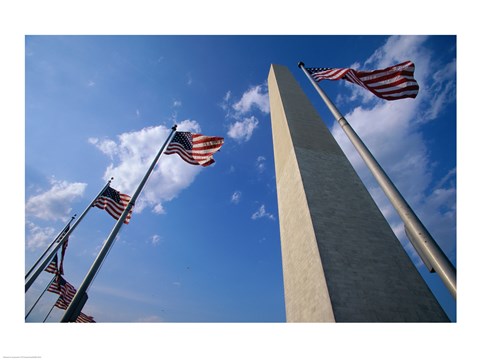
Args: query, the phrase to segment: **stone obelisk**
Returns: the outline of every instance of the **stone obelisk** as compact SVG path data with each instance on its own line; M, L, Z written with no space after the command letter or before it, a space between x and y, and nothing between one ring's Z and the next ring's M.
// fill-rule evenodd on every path
M275 163L286 312L287 322L448 322L448 318L413 264L365 187L341 149L287 67L272 64L268 79Z

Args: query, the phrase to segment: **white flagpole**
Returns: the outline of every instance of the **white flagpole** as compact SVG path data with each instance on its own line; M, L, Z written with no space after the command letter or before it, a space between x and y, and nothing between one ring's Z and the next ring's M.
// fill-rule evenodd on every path
M67 224L61 231L54 239L44 252L38 259L25 276L25 279L28 279L27 278L35 268L41 260L47 253L52 246L53 246L55 242L60 240L62 237L62 235L74 219L76 215L76 213Z
M30 287L42 271L48 264L60 247L69 236L91 208L97 199L104 191L110 184L113 178L112 177L98 194L91 202L78 219L70 228L61 238L50 254L48 255L37 269L26 283L25 286L25 292L27 292Z
M76 318L75 314L79 314L82 309L78 309L81 300L97 273L103 261L110 249L131 208L134 206L136 200L140 194L147 180L154 168L159 158L176 131L177 125L175 125L167 139L155 157L143 178L120 217L117 221L110 234L106 240L97 257L88 272L65 312L60 322L74 322Z
M432 237L428 231L416 215L363 142L326 94L318 85L305 68L303 62L299 62L297 67L301 68L327 106L370 170L384 192L389 199L403 221L406 229L409 235L409 239L412 243L422 259L427 259L429 264L440 277L451 294L456 300L456 269Z

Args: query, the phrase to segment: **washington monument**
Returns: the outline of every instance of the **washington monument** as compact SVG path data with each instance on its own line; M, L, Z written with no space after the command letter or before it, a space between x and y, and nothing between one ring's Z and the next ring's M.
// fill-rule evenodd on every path
M343 152L287 67L279 65L271 65L268 81L274 150L286 311L287 322L449 322L448 318L415 267Z

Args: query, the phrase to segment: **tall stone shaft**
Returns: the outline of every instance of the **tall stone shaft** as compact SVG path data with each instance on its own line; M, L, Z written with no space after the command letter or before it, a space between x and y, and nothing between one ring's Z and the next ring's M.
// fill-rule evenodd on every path
M274 150L286 311L287 322L448 322L448 318L413 264L348 160L287 67L279 65L271 65L268 81Z

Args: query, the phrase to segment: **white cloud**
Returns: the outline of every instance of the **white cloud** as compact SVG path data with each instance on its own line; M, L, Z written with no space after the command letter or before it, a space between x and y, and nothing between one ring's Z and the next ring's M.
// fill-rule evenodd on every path
M390 36L383 46L379 48L369 57L365 63L365 65L371 65L371 68L383 68L408 60L412 60L416 65L419 59L423 64L423 61L430 61L428 51L423 46L428 38L427 36Z
M226 102L228 102L230 100L231 96L231 92L229 89L225 95L223 100Z
M27 215L31 215L43 220L59 220L66 221L71 210L71 204L75 199L83 196L87 183L70 183L66 181L60 181L55 179L51 179L51 188L47 191L37 195L31 196L27 201L25 209Z
M158 235L156 234L151 237L151 244L155 246L159 245L161 241L161 237Z
M243 93L240 100L232 104L232 92L228 91L225 95L220 104L221 108L226 112L226 118L236 120L235 123L229 123L227 135L239 142L246 142L250 139L254 131L258 126L259 122L255 116L249 116L254 110L258 110L264 114L270 113L268 91L267 86L264 84L251 87L247 91Z
M454 101L456 97L456 88L455 84L456 72L456 58L452 62L443 67L433 75L434 82L429 88L424 90L432 94L431 98L429 100L429 104L423 117L423 121L427 121L435 119L441 112L445 105Z
M235 204L238 204L240 202L241 196L242 195L240 191L236 191L232 194L231 198L231 202Z
M107 139L103 140L99 140L98 138L89 138L88 141L90 144L94 145L105 154L109 156L112 159L114 155L117 147L116 143L112 140Z
M259 173L262 173L265 169L265 164L266 158L263 156L258 156L256 162L256 167Z
M28 233L26 237L26 242L27 248L31 250L40 248L44 248L53 241L55 236L56 236L55 229L51 227L41 227L37 225L30 221L26 221L26 226L28 230Z
M254 108L258 108L261 112L266 113L270 113L268 93L267 89L265 85L258 85L253 87L252 87L244 93L239 101L233 105L233 109L240 114L244 114L250 111Z
M265 209L265 205L262 204L258 210L253 214L252 213L251 219L256 220L265 217L271 220L275 220L275 216L272 214L268 213Z
M180 107L182 104L183 103L179 100L174 100L173 105L173 107Z
M239 142L244 142L249 141L254 131L258 126L259 122L254 116L250 116L252 117L246 118L242 121L237 121L233 124L231 124L227 133L228 136Z
M427 121L433 121L448 102L454 101L455 62L445 65L436 63L423 45L427 37L403 37L393 36L365 62L371 69L385 67L409 59L416 64L415 76L420 85L420 92L416 99L408 99L391 102L373 99L369 92L359 87L350 87L368 106L357 107L345 116L386 172L446 253L453 250L455 246L455 199L456 195L455 186L448 179L456 173L452 170L436 184L432 184L433 179L432 174L434 165L431 161L426 140L422 132L421 125ZM408 245L401 220L340 127L335 123L332 129L332 133L369 190L384 215L408 251L415 257L412 247Z
M114 141L109 139L103 140L89 141L104 153L110 156L113 162L107 167L104 176L105 181L114 176L112 187L131 196L140 182L158 151L167 138L171 130L164 126L155 127L149 127L133 132L124 133L118 136L118 140ZM164 212L163 202L171 200L192 183L195 177L200 171L199 167L188 164L176 155L162 155L154 170L150 176L136 204L134 212L140 213L145 207L151 207L153 212L160 214ZM190 120L185 120L178 124L178 131L184 131L201 132L200 127L196 121Z
M229 89L225 95L222 100L220 104L219 104L222 109L227 113L227 117L231 116L230 115L230 110L231 106L230 101L232 94L232 93Z

